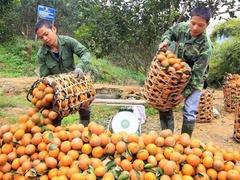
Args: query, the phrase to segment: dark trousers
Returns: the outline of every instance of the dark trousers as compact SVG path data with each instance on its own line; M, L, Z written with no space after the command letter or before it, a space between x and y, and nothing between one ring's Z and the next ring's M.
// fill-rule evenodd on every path
M79 114L80 118L79 123L83 124L85 127L88 126L90 119L90 115L91 111L90 108L86 108L88 109L81 109L79 110ZM52 125L53 124L55 126L60 126L61 124L62 119L58 119L60 120L53 121Z

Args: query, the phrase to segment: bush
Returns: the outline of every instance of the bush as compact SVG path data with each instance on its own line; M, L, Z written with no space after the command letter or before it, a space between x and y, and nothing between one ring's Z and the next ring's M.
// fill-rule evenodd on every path
M210 85L218 86L222 84L224 76L227 73L235 73L240 74L240 63L239 59L240 49L240 37L231 37L220 45L216 44L216 46L213 53L210 64L209 78L208 78Z
M232 19L230 20L220 24L216 26L211 34L211 38L213 41L218 40L216 39L222 36L227 37L239 36L240 34L240 25L239 27L240 22L240 18L236 19Z

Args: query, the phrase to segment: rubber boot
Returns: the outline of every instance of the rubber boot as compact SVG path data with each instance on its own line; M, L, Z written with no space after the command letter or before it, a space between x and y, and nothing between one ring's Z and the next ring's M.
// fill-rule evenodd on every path
M182 130L181 133L186 133L190 135L191 137L192 135L192 133L194 129L195 123L195 121L188 121L185 119L184 118L182 126Z
M164 129L172 129L170 130L174 131L174 122L173 111L171 110L163 112L159 111L159 114L161 127L162 131Z
M79 111L80 119L79 123L83 124L86 128L87 127L89 123L90 119L90 111L91 113L90 109L80 109Z

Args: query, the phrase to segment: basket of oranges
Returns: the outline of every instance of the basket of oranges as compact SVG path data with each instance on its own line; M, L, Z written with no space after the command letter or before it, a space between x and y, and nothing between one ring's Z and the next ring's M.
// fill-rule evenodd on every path
M180 103L183 99L182 93L186 86L190 78L191 73L191 69L188 64L184 62L174 54L170 51L162 52L162 51L157 53L154 57L149 70L147 78L145 82L143 94L149 105L153 107L162 111L167 111L171 109Z
M233 136L236 141L240 143L240 101L238 101L237 104L235 114L234 129L234 134Z
M240 96L240 75L238 74L233 74L229 73L224 76L223 92L224 98L224 106L226 111L229 112L235 112L237 105L238 100Z
M208 123L212 121L213 117L213 91L208 89L207 89L203 91L201 97L200 96L200 101L199 103L197 115L196 122L201 123Z
M80 78L76 77L73 73L68 73L62 74L53 75L41 78L34 82L32 86L27 95L27 98L39 111L44 112L48 110L55 113L55 116L51 119L60 119L71 114L76 112L80 109L88 108L91 103L95 98L95 94L96 94L91 78L87 76Z

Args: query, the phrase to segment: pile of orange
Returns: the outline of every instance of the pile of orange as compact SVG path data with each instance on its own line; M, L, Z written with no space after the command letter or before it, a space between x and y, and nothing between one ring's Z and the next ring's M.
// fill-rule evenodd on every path
M173 180L207 180L211 179L228 180L240 180L240 152L232 149L222 149L210 143L205 144L196 139L192 138L187 134L174 134L169 130L164 130L160 132L150 131L148 134L144 133L139 136L135 134L128 134L124 132L116 134L105 129L102 125L92 122L86 127L81 124L74 124L66 127L60 126L56 127L50 124L42 127L37 126L30 116L24 115L19 118L19 124L11 125L3 125L0 129L1 140L0 157L0 179L8 180L11 179L18 179L63 180L68 179L73 180L90 179L88 180L101 179L107 180L122 179L135 179L156 180L154 179Z

